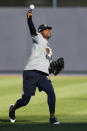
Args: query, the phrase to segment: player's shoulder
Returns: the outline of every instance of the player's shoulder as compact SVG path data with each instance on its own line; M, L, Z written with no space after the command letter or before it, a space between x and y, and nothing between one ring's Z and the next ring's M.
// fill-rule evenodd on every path
M38 32L37 31L37 36L40 37L42 37L42 35Z
M37 31L37 35L32 35L32 39L42 40L43 39L41 34L38 32Z
M40 37L40 33L37 32L36 35L32 35L32 37L33 43L37 43L38 45Z
M36 35L32 35L32 39L34 37L39 37L39 34L41 33L36 32Z

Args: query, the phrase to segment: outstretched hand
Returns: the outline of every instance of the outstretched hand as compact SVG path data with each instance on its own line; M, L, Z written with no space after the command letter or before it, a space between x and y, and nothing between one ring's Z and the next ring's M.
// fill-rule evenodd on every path
M28 19L32 17L32 11L29 10L27 14L27 17Z

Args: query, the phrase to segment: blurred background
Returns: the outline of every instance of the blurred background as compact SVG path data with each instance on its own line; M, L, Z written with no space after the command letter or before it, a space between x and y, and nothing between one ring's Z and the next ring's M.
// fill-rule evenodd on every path
M52 37L49 42L51 43L51 46L53 50L53 58L55 59L58 57L64 57L65 61L65 68L63 72L61 73L87 73L87 21L87 0L0 0L0 73L21 73L23 70L27 62L31 50L32 44L32 40L29 31L26 18L26 14L28 10L29 5L31 4L35 4L36 8L33 12L33 21L37 29L39 25L45 23L50 25L53 27L52 32Z

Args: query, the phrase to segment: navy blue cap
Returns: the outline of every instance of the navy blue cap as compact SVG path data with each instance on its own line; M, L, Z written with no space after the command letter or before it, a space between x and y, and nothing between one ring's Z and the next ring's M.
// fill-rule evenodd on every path
M38 31L39 32L40 32L47 29L51 29L53 28L45 24L43 24L39 26Z

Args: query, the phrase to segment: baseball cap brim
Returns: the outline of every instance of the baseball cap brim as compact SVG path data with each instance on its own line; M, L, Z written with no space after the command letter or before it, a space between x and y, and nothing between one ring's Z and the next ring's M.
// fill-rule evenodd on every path
M50 26L46 27L42 28L44 29L39 29L39 32L43 31L47 29L50 29L51 31L52 27L48 27Z
M48 27L47 29L52 29L52 27Z

